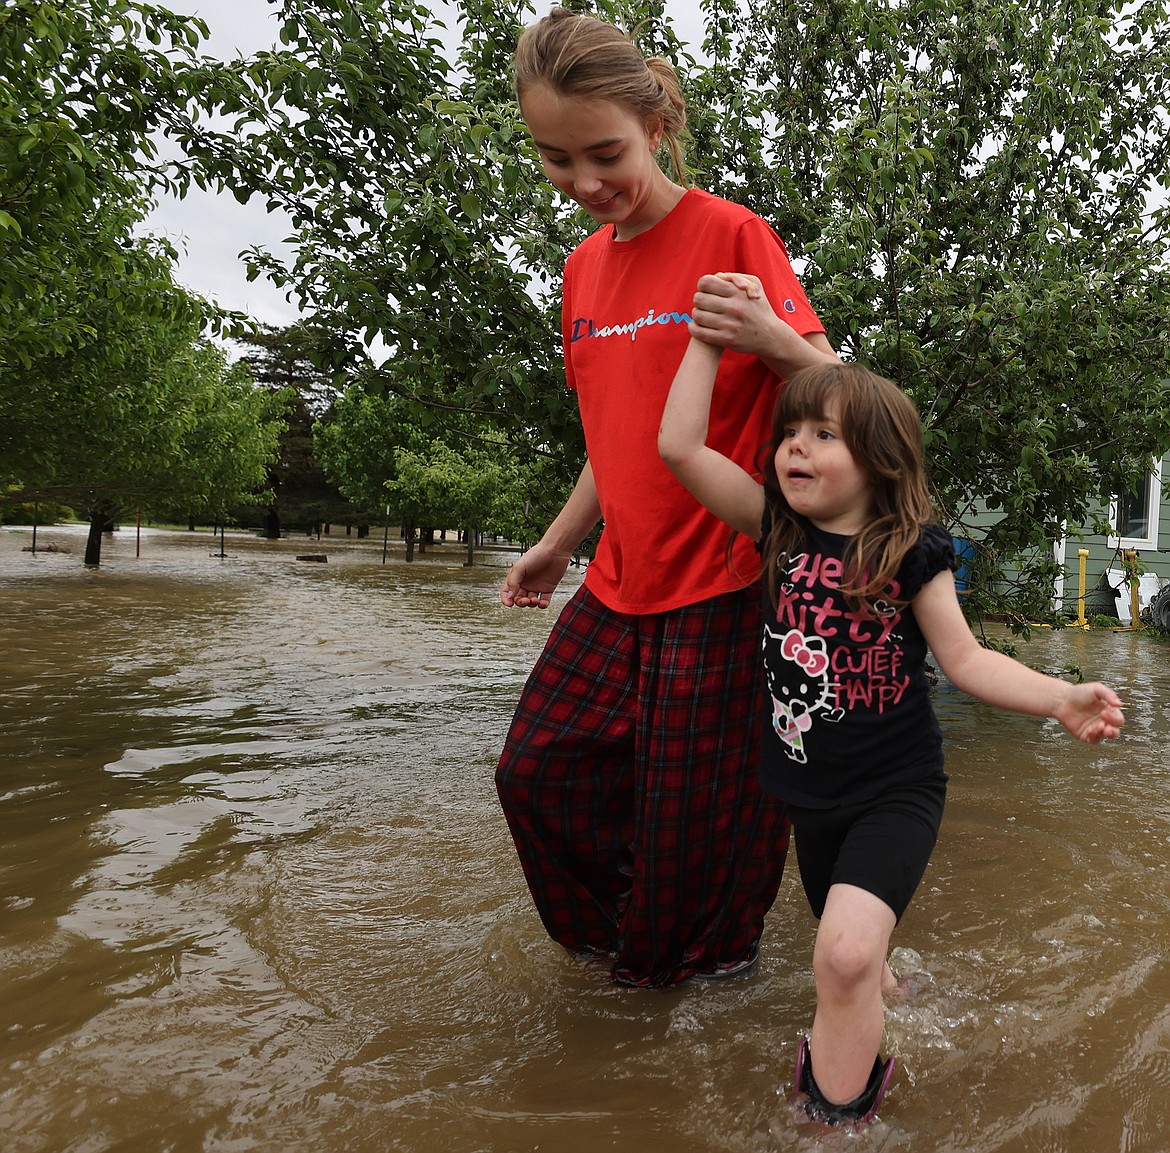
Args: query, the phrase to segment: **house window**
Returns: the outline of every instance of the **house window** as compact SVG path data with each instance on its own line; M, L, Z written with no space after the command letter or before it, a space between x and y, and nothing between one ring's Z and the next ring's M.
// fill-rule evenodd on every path
M1115 533L1114 544L1124 548L1156 549L1158 545L1159 501L1161 490L1161 466L1160 461L1152 473L1139 478L1133 490L1115 499L1111 506L1111 522Z
M1148 537L1150 510L1149 506L1150 478L1146 475L1135 490L1121 496L1117 501L1118 509L1114 529L1121 538Z

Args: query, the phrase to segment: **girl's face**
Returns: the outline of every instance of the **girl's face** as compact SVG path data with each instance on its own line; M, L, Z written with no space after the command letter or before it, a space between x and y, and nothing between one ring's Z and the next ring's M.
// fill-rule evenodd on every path
M669 212L682 192L658 166L654 158L662 137L661 122L647 125L625 106L609 101L562 96L543 84L529 89L521 100L521 110L550 181L557 189L580 205L599 224L613 224L618 240L627 240L652 227Z
M828 400L824 419L806 418L787 424L775 453L775 466L780 489L789 506L821 530L851 536L860 531L870 517L872 499L870 481L855 459L842 436L835 402Z

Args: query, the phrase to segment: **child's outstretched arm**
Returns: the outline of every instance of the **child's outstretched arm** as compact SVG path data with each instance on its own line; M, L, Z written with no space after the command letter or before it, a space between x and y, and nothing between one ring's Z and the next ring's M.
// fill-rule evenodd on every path
M1124 721L1120 700L1115 692L1101 683L1073 684L1035 671L1010 657L981 647L972 634L958 603L951 572L942 572L924 586L913 601L914 614L941 670L956 686L988 704L1022 713L1055 718L1077 739L1094 744L1118 736Z
M713 388L722 351L692 337L677 371L665 405L658 437L658 448L663 460L677 478L709 511L742 534L758 541L760 534L765 500L762 487L737 463L706 445Z

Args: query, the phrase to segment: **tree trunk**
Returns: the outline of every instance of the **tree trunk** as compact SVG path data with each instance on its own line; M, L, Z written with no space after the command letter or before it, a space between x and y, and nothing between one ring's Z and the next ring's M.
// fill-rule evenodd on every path
M404 536L406 544L406 554L405 558L408 563L414 561L414 553L416 537L415 530L413 525L404 525Z
M276 505L270 505L265 512L265 521L263 535L264 539L279 540L281 536L281 524L279 511Z
M107 530L108 518L104 512L91 512L84 561L85 565L99 566L100 561L103 532Z
M476 531L474 527L469 525L466 530L465 536L466 542L466 559L463 567L474 567L474 556L476 537Z

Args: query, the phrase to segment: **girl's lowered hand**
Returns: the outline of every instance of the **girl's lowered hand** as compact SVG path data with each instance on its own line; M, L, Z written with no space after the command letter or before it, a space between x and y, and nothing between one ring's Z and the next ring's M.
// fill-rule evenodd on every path
M528 607L545 609L549 606L552 594L568 567L570 556L554 552L538 543L521 555L511 567L499 594L501 603L507 607Z

